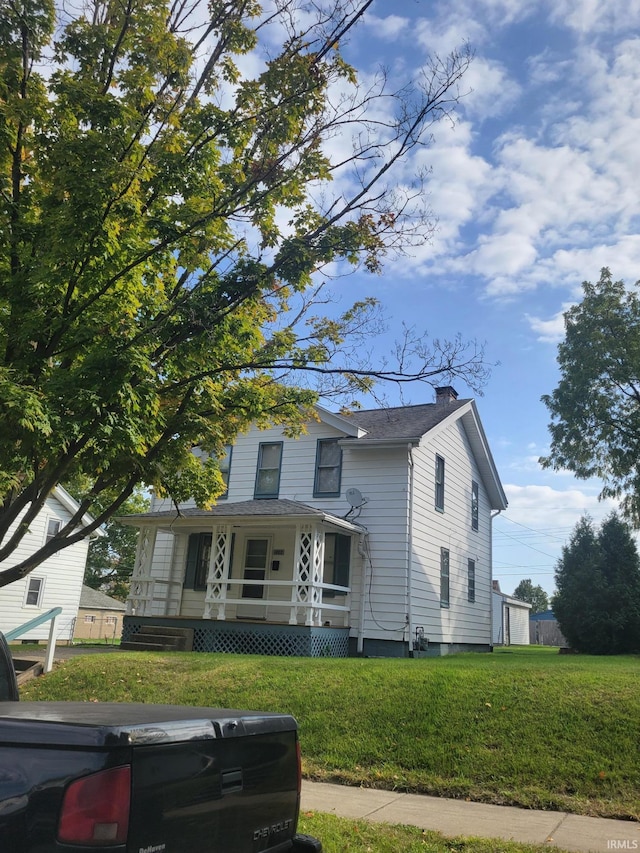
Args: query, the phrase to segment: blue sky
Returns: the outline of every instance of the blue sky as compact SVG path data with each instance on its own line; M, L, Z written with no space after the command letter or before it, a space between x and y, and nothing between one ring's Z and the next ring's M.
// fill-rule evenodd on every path
M576 522L586 511L598 522L614 505L597 501L599 483L579 481L567 472L542 471L537 459L548 450L547 411L539 398L557 383L556 348L563 332L562 312L580 297L582 280L597 280L602 266L609 266L615 278L634 282L640 268L640 197L634 180L640 171L640 0L452 0L440 3L417 0L378 0L344 49L348 59L366 76L385 64L393 81L415 79L429 54L444 55L467 40L476 54L462 87L471 91L461 100L454 128L445 122L434 128L434 140L419 162L433 169L428 185L431 206L439 224L432 240L403 259L388 261L381 276L355 275L334 287L346 301L366 294L378 297L389 320L389 332L375 341L375 355L384 357L405 323L438 337L461 336L486 342L487 360L498 364L477 403L509 501L509 510L494 521L494 575L508 593L525 577L553 592L553 568ZM406 392L405 402L417 403L432 399L428 388L416 387ZM468 388L456 384L461 398L472 395Z

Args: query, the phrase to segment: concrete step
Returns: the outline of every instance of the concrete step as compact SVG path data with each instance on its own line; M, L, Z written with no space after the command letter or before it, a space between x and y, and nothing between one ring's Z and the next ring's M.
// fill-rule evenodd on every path
M193 637L194 629L190 628L183 628L158 625L145 625L140 633L149 634L159 634L163 636L186 637Z
M127 641L121 643L121 648L126 650L165 651L191 651L193 647L193 629L165 628L161 626L145 626L144 629L135 634Z

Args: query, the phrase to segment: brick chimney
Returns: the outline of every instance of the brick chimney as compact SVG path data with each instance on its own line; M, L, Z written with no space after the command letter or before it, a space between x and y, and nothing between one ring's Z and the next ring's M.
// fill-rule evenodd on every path
M441 405L446 405L456 401L458 397L457 393L451 385L447 386L438 387L435 389L436 395L436 404Z

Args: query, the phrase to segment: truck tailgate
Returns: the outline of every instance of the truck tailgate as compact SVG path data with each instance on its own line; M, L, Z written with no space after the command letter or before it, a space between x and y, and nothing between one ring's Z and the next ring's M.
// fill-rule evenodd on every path
M293 837L297 820L298 804L296 739L292 729L283 732L279 727L272 731L273 720L235 717L214 723L215 738L196 738L186 741L136 746L133 751L133 788L129 843L128 849L187 853L253 853L275 849L287 849L284 845Z
M35 769L20 793L27 804L45 784L51 809L58 809L73 773L56 771L56 764L75 768L78 777L107 767L131 766L131 802L126 846L113 846L108 849L131 853L258 853L290 850L298 815L299 798L298 781L297 726L293 716L246 711L161 705L59 702L9 702L0 704L0 747L12 755L28 756ZM41 814L39 835L46 832L43 825L56 820L55 813ZM74 850L74 846L37 846L37 850ZM40 753L47 756L46 762L36 757ZM26 811L20 819L28 820Z

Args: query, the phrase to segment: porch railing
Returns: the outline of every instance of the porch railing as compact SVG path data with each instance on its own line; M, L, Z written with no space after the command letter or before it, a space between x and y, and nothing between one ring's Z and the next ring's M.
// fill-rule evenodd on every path
M320 614L313 619L313 624L322 625L332 616L341 619L343 625L347 625L351 608L349 599L351 588L327 583L315 583L312 588L319 592L323 591L345 596L344 605L327 600L302 602L298 600L293 600L295 592L301 585L294 580L281 581L231 578L224 582L224 589L220 591L221 583L208 584L203 603L203 618L223 620L227 617L226 605L248 607L289 608L289 624L298 624L297 614L300 610L306 613L305 624L311 624L310 615L311 611L316 611ZM179 615L166 612L165 605L170 599L170 589L175 586L182 586L181 582L166 580L149 576L137 578L131 585L131 589L127 604L127 615L148 616L158 616ZM227 586L243 588L260 586L264 588L265 595L261 598L243 597L229 597ZM268 589L288 590L288 597L269 598ZM212 594L212 587L217 587L216 594ZM155 592L157 587L161 587L162 591ZM154 612L154 607L159 611L165 612Z
M13 642L21 636L36 628L50 620L51 622L45 657L44 672L48 672L52 669L56 643L55 626L56 619L62 612L62 607L56 607L14 629L4 633L5 638L8 643Z

